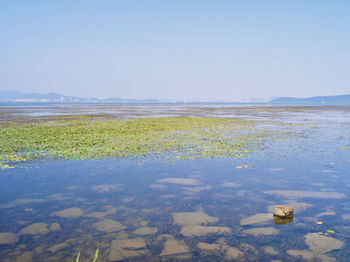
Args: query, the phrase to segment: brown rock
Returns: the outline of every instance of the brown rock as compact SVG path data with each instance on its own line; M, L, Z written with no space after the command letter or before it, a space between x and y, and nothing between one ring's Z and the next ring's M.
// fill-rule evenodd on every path
M275 206L274 211L274 216L276 216L282 218L293 218L293 207L287 206Z

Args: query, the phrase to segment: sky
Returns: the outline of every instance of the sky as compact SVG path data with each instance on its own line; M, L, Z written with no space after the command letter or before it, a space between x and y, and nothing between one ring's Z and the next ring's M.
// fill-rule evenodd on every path
M186 0L166 1L142 0L138 1L126 0L72 1L68 0L36 1L0 0L0 91L9 90L44 93L55 92L65 95L102 98L113 97L144 99L151 98L181 100L235 100L245 98L268 98L284 96L305 97L324 95L350 94L350 1L327 0L259 1L228 1Z

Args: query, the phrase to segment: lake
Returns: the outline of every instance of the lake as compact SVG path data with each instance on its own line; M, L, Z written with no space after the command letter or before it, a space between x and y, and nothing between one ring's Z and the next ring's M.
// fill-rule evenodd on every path
M318 261L349 261L350 254L350 107L319 107L203 105L58 105L45 107L0 107L0 117L1 121L46 121L52 117L59 118L75 115L97 115L107 119L124 119L148 117L167 117L171 116L231 118L259 121L257 125L264 129L288 134L278 138L265 140L253 151L238 157L198 157L194 159L177 159L165 154L151 154L141 157L124 157L80 160L42 159L11 164L14 168L0 168L0 255L2 261L74 261L80 251L80 261L92 261L96 250L99 249L98 261ZM286 205L294 207L294 218L290 220L278 220L273 217L274 205Z

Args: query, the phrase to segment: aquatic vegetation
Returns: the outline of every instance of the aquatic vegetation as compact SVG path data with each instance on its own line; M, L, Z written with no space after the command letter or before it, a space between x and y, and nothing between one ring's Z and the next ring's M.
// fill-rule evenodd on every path
M77 256L76 261L77 262L78 262L80 257L80 252L81 254L80 250Z
M5 164L1 164L0 162L0 168L3 169L10 169L15 167L13 166L12 166Z
M96 262L97 261L98 253L99 255L99 250L97 247L97 249L94 256L93 262ZM76 262L79 262L81 251L79 251L76 259Z
M2 124L0 132L0 162L6 163L38 159L94 159L116 157L140 157L148 155L160 156L165 153L175 159L187 159L221 157L238 157L254 151L267 139L281 133L255 126L258 122L234 119L175 117L165 118L145 118L126 120L86 119L86 118L56 121L42 121L31 123L14 122ZM7 165L2 164L1 168L8 168Z

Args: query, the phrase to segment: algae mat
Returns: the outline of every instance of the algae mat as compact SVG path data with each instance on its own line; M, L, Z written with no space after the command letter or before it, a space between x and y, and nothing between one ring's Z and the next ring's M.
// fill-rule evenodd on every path
M54 159L58 158L69 159L94 159L116 157L123 157L167 154L173 159L190 159L206 157L237 157L256 150L260 143L278 133L257 126L258 122L234 119L179 117L155 118L144 118L125 120L88 119L81 117L81 119L47 121L43 119L36 123L8 122L2 123L0 131L0 160L3 168L11 168L3 163L10 161L23 161L44 158Z

